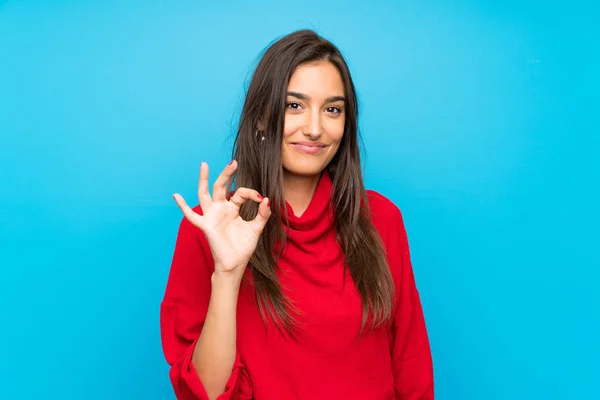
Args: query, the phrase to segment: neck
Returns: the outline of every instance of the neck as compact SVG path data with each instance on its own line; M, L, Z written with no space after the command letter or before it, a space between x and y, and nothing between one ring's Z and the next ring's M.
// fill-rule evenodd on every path
M289 204L297 217L300 217L307 209L310 203L318 183L320 175L310 176L301 176L290 174L284 170L283 179L283 192L285 201Z

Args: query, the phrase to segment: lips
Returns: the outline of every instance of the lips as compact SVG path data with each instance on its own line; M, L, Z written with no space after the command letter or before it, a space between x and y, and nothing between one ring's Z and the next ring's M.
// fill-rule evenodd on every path
M303 153L312 155L321 153L321 152L328 146L323 143L305 142L296 142L290 144L297 150Z

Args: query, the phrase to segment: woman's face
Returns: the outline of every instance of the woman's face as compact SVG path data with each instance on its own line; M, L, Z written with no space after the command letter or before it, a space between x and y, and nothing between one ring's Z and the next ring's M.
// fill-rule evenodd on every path
M345 118L344 84L338 70L331 62L322 62L306 64L297 67L290 80L287 91L282 148L282 160L284 173L299 176L314 176L321 173L337 152L344 132Z

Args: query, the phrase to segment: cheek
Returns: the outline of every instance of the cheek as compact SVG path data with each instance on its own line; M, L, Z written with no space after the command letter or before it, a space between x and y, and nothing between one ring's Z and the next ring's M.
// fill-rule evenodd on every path
M343 118L338 118L340 119L335 119L328 121L327 126L324 127L332 141L339 143L343 137L345 125L345 122Z
M286 114L284 120L284 131L283 133L284 137L288 137L292 135L301 129L303 121L299 115Z

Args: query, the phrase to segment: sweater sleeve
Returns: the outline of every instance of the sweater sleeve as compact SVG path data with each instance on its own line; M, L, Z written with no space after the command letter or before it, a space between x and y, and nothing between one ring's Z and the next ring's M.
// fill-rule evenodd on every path
M398 211L397 232L398 253L400 270L396 278L397 298L398 303L392 326L392 357L395 386L396 400L434 400L433 364L427 331L419 295L416 285L411 263L407 236L401 213Z
M214 269L212 256L206 254L209 249L204 236L199 230L184 218L180 225L168 280L160 311L160 323L163 352L170 367L170 378L177 400L210 400L192 362L192 357L196 343L199 338L208 309L211 287L211 276ZM226 391L217 399L222 400L243 400L252 398L252 390L249 378L237 352L231 376L226 385ZM198 206L193 210L200 213Z

